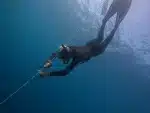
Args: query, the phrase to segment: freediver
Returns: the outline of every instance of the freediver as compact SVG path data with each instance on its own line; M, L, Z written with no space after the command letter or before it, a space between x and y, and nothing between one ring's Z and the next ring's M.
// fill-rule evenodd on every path
M46 62L44 66L44 68L46 68L50 67L52 63L52 59L58 58L59 59L65 64L68 64L66 68L62 70L49 72L46 72L42 70L39 71L39 73L41 77L50 76L65 76L67 75L78 65L88 61L89 60L93 57L95 57L103 53L106 49L108 45L111 41L119 25L125 17L130 7L131 3L132 0L113 0L113 1L104 18L102 22L102 25L98 33L97 38L93 39L88 42L83 46L73 46L61 45L58 51L52 54L52 56ZM116 12L117 14L115 26L108 36L104 40L104 35L103 37L105 26L107 22ZM69 61L71 61L70 65L69 62Z

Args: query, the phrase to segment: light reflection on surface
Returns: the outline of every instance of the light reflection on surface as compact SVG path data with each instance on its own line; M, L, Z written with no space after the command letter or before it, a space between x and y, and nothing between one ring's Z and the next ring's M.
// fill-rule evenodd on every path
M131 52L135 54L134 55L137 59L137 63L144 64L150 64L150 59L149 61L150 53L150 38L149 30L150 32L149 21L149 16L148 16L150 13L148 6L149 1L147 0L139 1L141 0L133 0L132 5L127 15L121 24L118 31L117 31L116 35L113 40L109 47L108 51ZM104 0L76 0L76 5L74 8L74 10L82 22L88 24L89 26L81 29L82 32L87 32L87 33L92 29L97 30L101 24L101 21L103 17L101 14L102 9ZM108 24L106 29L107 33L105 34L108 34L110 30L110 27L113 28L112 21L114 25L114 17ZM112 0L108 0L108 6L111 4ZM75 7L79 7L79 9L77 8ZM93 36L97 36L95 35L93 34Z

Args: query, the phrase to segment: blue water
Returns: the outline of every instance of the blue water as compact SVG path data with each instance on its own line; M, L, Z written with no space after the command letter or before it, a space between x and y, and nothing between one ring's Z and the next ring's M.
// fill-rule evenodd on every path
M148 64L138 64L135 56L132 52L122 53L115 51L106 51L104 54L97 57L86 63L79 66L71 73L65 77L49 77L42 80L40 77L33 81L26 87L21 90L6 103L0 106L0 113L150 113L150 81L149 77L150 69ZM92 30L91 31L78 33L76 29L91 25L89 23L85 24L79 19L69 5L67 0L23 0L16 0L14 1L8 0L3 7L5 9L2 15L1 21L2 25L1 36L1 57L0 92L0 99L1 101L22 84L31 77L36 74L36 70L55 49L62 43L82 44L95 37L90 37L89 35L97 32ZM77 10L80 7L76 4L74 4ZM74 37L79 40L73 40L72 37ZM69 0L73 3L76 1Z

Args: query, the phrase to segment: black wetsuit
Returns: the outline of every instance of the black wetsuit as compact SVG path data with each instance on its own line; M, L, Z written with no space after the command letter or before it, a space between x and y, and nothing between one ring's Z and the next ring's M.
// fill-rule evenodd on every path
M53 76L64 76L68 74L71 71L79 64L86 62L91 59L91 58L103 53L107 47L108 45L111 41L119 25L124 18L128 11L130 7L131 3L132 0L114 0L109 9L104 19L103 18L103 22L99 32L97 38L92 40L88 42L83 46L69 46L71 49L73 53L73 56L72 61L64 70L49 72L48 75ZM103 40L104 35L103 37L104 30L106 23L115 13L117 13L117 17L115 26L114 28L105 40Z
M86 62L92 58L93 57L98 56L98 55L103 53L108 45L111 41L114 35L116 30L114 29L110 34L104 41L100 40L101 39L103 38L99 38L99 37L95 39L90 41L83 46L68 46L72 49L70 50L72 51L74 56L73 55L72 61L64 70L56 71L48 72L47 74L50 76L64 76L68 74L79 64Z

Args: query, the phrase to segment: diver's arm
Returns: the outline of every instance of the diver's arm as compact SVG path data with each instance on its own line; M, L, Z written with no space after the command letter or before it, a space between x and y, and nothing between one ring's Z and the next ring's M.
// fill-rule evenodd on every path
M41 70L40 75L41 77L48 76L65 76L71 72L79 62L77 60L73 59L70 65L68 65L65 69L58 71L46 72L42 72Z
M70 65L69 65L63 70L50 72L49 75L50 76L65 76L71 72L76 66L79 62L78 62L75 60L73 60Z

